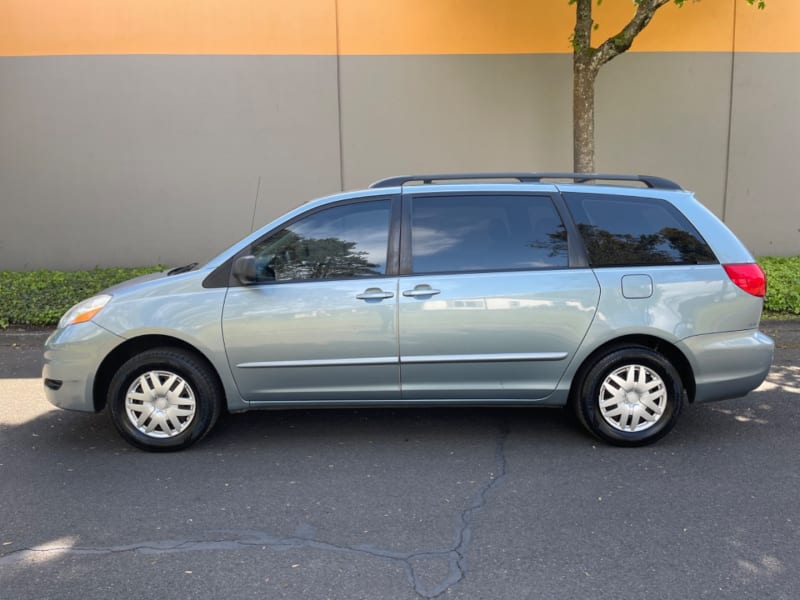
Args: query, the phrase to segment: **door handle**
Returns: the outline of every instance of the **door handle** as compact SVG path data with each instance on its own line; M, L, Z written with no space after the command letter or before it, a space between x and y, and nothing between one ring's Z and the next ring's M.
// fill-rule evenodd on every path
M380 288L369 288L356 296L357 299L364 300L379 300L386 299L394 297L394 293L381 290Z
M434 289L429 286L425 284L415 286L413 290L406 290L402 292L403 296L408 297L418 297L431 296L436 295L441 293L440 290Z

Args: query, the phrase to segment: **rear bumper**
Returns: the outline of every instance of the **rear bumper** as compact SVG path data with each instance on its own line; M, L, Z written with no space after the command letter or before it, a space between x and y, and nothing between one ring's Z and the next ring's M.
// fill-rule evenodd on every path
M678 345L691 362L694 372L696 385L695 402L706 402L741 397L758 387L765 379L771 366L774 349L774 340L757 330L741 331L695 336L685 339Z
M95 412L93 393L95 376L102 361L110 351L124 340L91 322L87 322L56 330L45 343L43 377L45 394L49 402L60 408L88 412Z

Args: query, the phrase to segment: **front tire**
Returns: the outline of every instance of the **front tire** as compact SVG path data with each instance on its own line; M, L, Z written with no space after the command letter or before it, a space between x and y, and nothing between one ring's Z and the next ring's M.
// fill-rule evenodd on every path
M684 390L681 378L674 366L661 354L647 347L631 346L613 349L596 360L585 372L578 386L573 404L577 417L590 433L609 443L620 446L640 446L653 443L668 433L676 423L683 404Z
M150 451L173 451L183 449L200 440L214 425L221 411L222 392L214 374L206 364L194 354L183 349L165 347L148 350L131 358L120 367L110 382L107 399L113 423L123 438L135 447Z

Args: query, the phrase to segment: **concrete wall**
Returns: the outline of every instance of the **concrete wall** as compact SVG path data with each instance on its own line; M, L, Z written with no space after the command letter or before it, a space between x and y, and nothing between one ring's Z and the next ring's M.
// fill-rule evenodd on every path
M755 252L765 255L800 255L800 191L791 176L798 169L798 155L800 145L800 53L782 54L749 53L736 55L732 90L732 121L730 137L725 220Z
M334 57L234 57L65 56L0 59L0 203L0 269L73 268L114 265L177 264L208 258L250 231L253 220L258 225L307 199L340 189L340 166L336 69Z
M340 15L321 0L312 1L329 11L315 20L320 51L305 53L240 54L141 54L103 55L102 39L89 55L51 55L52 36L34 40L43 49L0 58L0 269L73 268L113 265L179 264L209 257L262 223L313 197L366 185L377 178L411 172L491 170L571 170L571 55L550 48L565 41L548 29L545 48L510 47L519 24L503 21L492 23L492 39L420 37L402 53L382 40L403 46L402 36L387 33L365 40L360 11L383 10L390 4L339 2ZM678 180L727 221L756 254L800 254L800 209L790 177L800 134L800 78L800 52L695 51L647 51L626 54L605 66L597 83L597 170L657 174ZM720 44L747 39L730 14L704 2ZM468 53L469 45L479 43L492 52ZM113 38L135 50L138 38Z
M723 219L756 255L800 255L800 198L789 175L794 171L800 136L800 79L792 75L800 72L800 53L638 53L625 55L605 66L597 83L598 112L596 129L598 170L656 173L676 179Z
M497 55L369 56L343 57L341 63L343 165L345 187L352 188L363 186L381 177L402 173L531 170L571 170L571 56L555 55Z

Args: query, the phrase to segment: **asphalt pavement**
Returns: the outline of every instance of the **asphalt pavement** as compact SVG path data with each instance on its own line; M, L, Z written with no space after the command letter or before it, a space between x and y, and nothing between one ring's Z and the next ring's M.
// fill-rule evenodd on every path
M47 331L0 331L0 599L222 598L403 600L425 598L494 599L795 599L800 597L800 436L800 321L764 323L779 345L769 380L746 398L687 408L673 432L653 447L618 449L592 440L559 409L409 409L258 412L224 417L206 439L186 452L153 455L133 449L118 437L106 413L91 415L62 411L47 404L40 384L41 350Z

